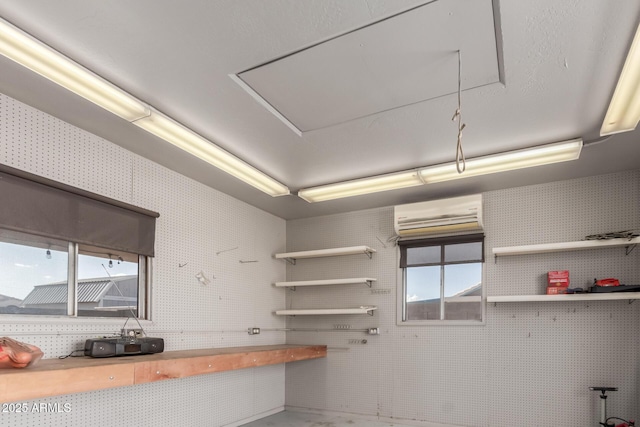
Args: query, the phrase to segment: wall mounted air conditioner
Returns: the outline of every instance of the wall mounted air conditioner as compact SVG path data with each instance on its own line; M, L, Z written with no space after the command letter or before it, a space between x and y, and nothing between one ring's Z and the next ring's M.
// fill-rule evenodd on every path
M482 194L474 195L395 206L394 210L395 232L399 237L414 237L432 235L438 235L461 232L470 232L482 230Z

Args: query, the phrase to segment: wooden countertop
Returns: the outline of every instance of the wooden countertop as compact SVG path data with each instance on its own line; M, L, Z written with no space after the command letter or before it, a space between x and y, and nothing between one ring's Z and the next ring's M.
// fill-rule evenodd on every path
M32 367L21 369L0 369L0 402L10 402L131 385L211 373L326 357L327 351L326 346L271 345L257 346L171 351L156 354L103 358L77 357L62 359L44 359Z

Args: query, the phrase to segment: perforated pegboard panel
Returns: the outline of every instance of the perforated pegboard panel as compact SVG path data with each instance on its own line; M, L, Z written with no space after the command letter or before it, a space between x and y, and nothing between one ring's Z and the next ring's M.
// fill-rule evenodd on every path
M119 425L126 421L127 425L150 426L223 426L232 424L283 405L284 381L284 368L279 365L219 373L126 387L47 398L28 402L29 413L0 413L0 422L3 427L42 426L70 426L97 423L105 425ZM40 408L40 403L52 404L46 412L39 413L32 410L35 403Z
M328 359L323 363L287 365L286 404L291 407L306 408L454 424L453 413L456 425L471 425L487 411L482 396L486 396L486 358L476 358L477 350L486 346L484 328L432 327L397 327L396 319L397 248L387 240L393 236L392 207L287 222L287 250L291 251L360 245L367 245L377 250L370 261L363 255L302 260L287 268L288 280L304 280L347 277L371 277L377 279L372 288L360 285L310 287L287 292L287 305L296 308L322 308L376 305L378 309L373 316L298 316L288 319L288 326L295 328L331 328L335 325L350 325L352 329L380 327L381 336L370 336L360 332L288 332L288 343L320 342L329 346ZM367 339L367 344L349 343L353 340ZM474 352L465 351L468 345ZM445 365L433 361L446 361Z
M211 347L281 344L286 339L283 331L266 331L250 337L247 332L248 327L267 329L284 328L285 320L272 314L273 310L285 304L285 294L270 284L285 280L285 264L271 256L285 247L285 221L257 209L131 153L120 147L0 94L0 163L21 169L119 200L159 212L156 235L156 256L153 261L152 323L144 323L147 335L164 337L167 351ZM84 425L89 418L107 424L127 422L142 426L161 425L207 425L216 426L232 424L284 405L284 366L271 366L160 383L43 399L36 402L70 402L72 409L69 413L16 415L0 414L0 424L9 426ZM0 318L0 336L7 335L40 346L48 358L66 354L83 346L85 339L118 332L123 325L123 321L32 321L17 323L8 318ZM204 286L195 277L200 271L212 282Z
M598 418L597 396L587 387L597 385L609 385L621 388L609 400L609 414L629 418L637 418L639 409L637 397L638 358L628 356L639 351L636 329L639 318L639 306L622 302L497 304L488 306L488 322L490 346L495 352L492 356L490 389L493 401L503 402L491 411L488 424L493 426L562 424L569 425L592 425ZM486 245L488 251L493 247L582 240L587 235L640 228L640 171L620 173L486 193L485 201ZM544 293L547 270L570 270L571 285L585 288L591 285L594 278L616 277L626 284L640 284L640 253L636 250L625 256L625 247L498 258L486 264L487 295L533 294ZM556 396L560 396L571 410L557 404Z
M287 222L287 251L294 251L366 244L378 250L371 260L356 256L302 260L287 267L287 280L307 280L327 278L370 276L379 279L372 287L391 290L390 294L374 294L362 285L319 287L286 291L288 308L320 308L368 304L380 306L374 316L289 317L287 326L297 328L330 328L335 324L349 324L353 329L376 326L381 328L381 336L369 336L355 332L288 332L287 343L324 343L330 347L328 359L320 363L291 364L286 367L286 405L298 408L355 413L441 425L487 426L596 425L598 399L588 386L607 385L621 388L609 399L609 412L624 417L638 417L638 344L636 328L640 319L640 306L623 301L580 303L518 303L487 305L486 326L396 326L395 288L398 280L397 249L385 241L392 235L392 208L384 208ZM485 193L484 208L487 259L484 275L488 295L543 293L546 271L569 268L574 286L585 286L596 277L618 277L629 283L640 283L640 251L625 256L623 248L499 258L495 264L490 250L494 247L579 240L590 234L640 228L640 170L622 173ZM367 339L367 344L349 344L354 339Z
M494 247L575 241L581 240L588 235L640 228L640 212L638 194L640 185L638 170L618 174L592 177L576 180L486 193L484 200L484 211L486 230L493 230L486 233L487 256L492 257L490 249ZM616 277L623 283L640 283L638 263L640 256L637 250L625 257L625 247L604 250L590 250L497 258L497 263L490 262L487 266L488 295L530 294L543 293L546 286L546 272L552 270L569 270L571 286L589 287L595 278Z

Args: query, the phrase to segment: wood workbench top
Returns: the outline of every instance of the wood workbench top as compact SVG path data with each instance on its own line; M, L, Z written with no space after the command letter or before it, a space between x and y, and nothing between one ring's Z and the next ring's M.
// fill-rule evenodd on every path
M269 345L262 346L237 347L171 351L155 354L104 358L76 357L64 359L44 359L32 367L21 369L0 369L0 402L10 402L131 385L225 371L327 357L326 346L306 345Z

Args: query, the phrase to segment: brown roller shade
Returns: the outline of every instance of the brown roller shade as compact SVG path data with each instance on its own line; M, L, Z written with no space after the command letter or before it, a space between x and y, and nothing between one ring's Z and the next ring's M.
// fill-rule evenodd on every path
M0 164L0 227L23 232L116 250L150 256L154 256L155 230L155 220L160 214L137 207L6 166Z

